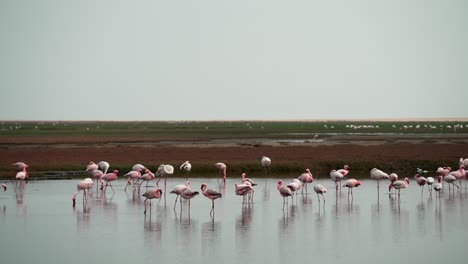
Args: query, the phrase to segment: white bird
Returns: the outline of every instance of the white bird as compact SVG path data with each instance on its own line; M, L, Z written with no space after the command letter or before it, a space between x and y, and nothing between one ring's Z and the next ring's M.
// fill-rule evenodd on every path
M106 175L108 170L110 166L111 165L107 162L105 161L101 161L97 164L99 169L103 171L104 175Z
M271 159L269 157L263 156L261 159L261 165L264 169L264 176L266 177L267 168L271 165Z
M188 174L191 170L192 166L189 162L190 161L186 161L180 166L180 170L181 170L186 173L186 181L188 178Z
M156 173L157 175L164 176L165 180L164 183L165 187L167 183L167 177L168 175L172 175L174 171L174 167L172 165L162 164L158 167L158 169ZM161 178L159 178L156 183L157 186L159 186L158 184Z
M131 170L133 171L137 171L141 173L144 173L146 169L146 167L144 165L140 164L136 164L134 165L133 165Z
M345 176L341 173L335 170L331 170L329 175L331 179L335 182L335 188L338 192L339 184L344 177Z
M77 183L77 191L73 196L72 200L73 202L73 206L75 206L76 202L76 197L82 189L83 193L83 201L84 203L87 202L87 197L86 190L88 190L92 187L93 183L92 179L90 178L85 178L85 179Z
M429 172L426 170L420 169L422 168L417 168L417 173L420 174L425 174Z
M426 179L426 183L428 186L428 192L429 190L431 197L432 195L432 188L431 188L434 183L434 181L435 181L433 177L427 177Z
M319 184L318 184L314 186L314 191L316 192L318 199L319 204L320 202L319 194L321 194L323 198L325 204L325 199L323 194L327 192L327 190L323 185Z
M370 178L373 179L377 180L377 188L378 198L379 196L379 184L380 180L385 179L389 179L389 175L386 173L376 168L373 168L370 172Z

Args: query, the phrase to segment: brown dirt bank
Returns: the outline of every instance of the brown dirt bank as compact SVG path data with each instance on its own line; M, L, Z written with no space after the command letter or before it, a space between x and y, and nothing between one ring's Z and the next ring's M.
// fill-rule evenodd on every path
M11 164L17 161L27 162L30 166L31 176L35 171L64 170L82 170L90 160L96 161L105 160L111 163L111 167L126 171L133 163L141 163L153 169L162 163L168 163L176 166L188 159L193 165L193 172L203 174L211 173L215 162L222 161L230 165L230 173L237 173L246 170L253 173L260 174L259 161L262 155L269 156L273 162L271 168L272 172L291 174L296 174L306 167L310 168L314 174L322 174L335 167L341 166L345 163L351 165L351 171L364 173L374 166L406 173L412 173L416 167L422 167L429 170L435 170L436 166L457 166L459 157L465 157L468 150L468 144L463 142L455 143L386 143L377 144L339 144L269 145L265 144L243 145L234 144L216 145L159 145L145 144L137 145L115 144L88 144L72 145L60 144L38 145L0 145L0 176L9 177L14 176L14 170Z

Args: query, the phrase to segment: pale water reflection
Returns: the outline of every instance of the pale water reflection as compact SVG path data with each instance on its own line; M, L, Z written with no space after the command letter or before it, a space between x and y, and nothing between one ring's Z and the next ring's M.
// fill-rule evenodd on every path
M333 183L327 179L317 180L312 184L321 183L329 189L325 203L319 203L315 193L299 193L283 208L283 201L276 188L276 179L258 179L253 203L242 203L242 197L234 195L234 183L240 181L240 176L238 180L229 179L225 185L216 179L190 179L192 188L199 190L201 183L206 182L210 188L219 189L224 197L215 201L214 217L210 217L211 201L200 195L192 199L190 211L186 200L173 209L175 196L169 193L173 186L183 183L183 179L169 179L163 200L152 200L151 210L145 216L142 195L146 188L140 190L130 187L124 192L125 180L115 182L115 194L109 189L104 193L93 189L85 204L79 194L76 207L72 207L71 198L76 188L77 180L63 181L34 181L21 185L11 182L9 190L0 193L0 257L3 263L156 263L181 263L185 262L200 263L207 259L211 262L236 263L307 263L311 262L334 263L437 263L441 261L452 263L463 263L465 239L468 235L468 191L463 189L459 192L450 193L446 189L440 199L426 192L421 195L420 188L413 184L401 192L400 201L395 194L391 195L382 188L378 200L374 181L364 179L361 186L355 189L353 197L348 199L347 188L336 194Z

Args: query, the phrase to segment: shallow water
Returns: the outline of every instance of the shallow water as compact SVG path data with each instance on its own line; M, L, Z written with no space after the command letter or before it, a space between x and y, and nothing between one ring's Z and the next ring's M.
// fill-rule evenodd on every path
M199 190L201 182L206 182L209 188L221 189L224 197L215 201L215 217L210 217L211 202L201 194L192 200L189 214L187 202L173 210L175 195L169 193L173 186L184 183L182 179L168 179L166 198L152 201L151 213L143 214L143 199L132 186L124 193L125 180L115 182L115 194L108 188L106 196L92 191L87 204L83 205L81 193L78 198L76 207L72 207L71 198L76 188L77 180L53 181L31 181L22 188L10 182L7 192L0 192L0 263L178 263L187 262L200 263L205 260L211 263L221 261L225 263L285 263L439 263L444 260L450 263L464 263L465 240L468 236L467 189L450 195L447 188L440 198L430 198L426 188L422 197L420 190L413 180L407 189L401 191L400 204L396 195L390 195L386 189L387 182L381 185L379 203L377 199L376 182L365 179L362 185L354 190L354 199L348 202L346 187L337 196L331 180L317 180L309 187L309 194L298 194L294 201L283 207L283 202L276 188L276 179L258 179L253 203L242 204L242 198L234 195L234 183L240 180L228 179L224 190L217 179L205 179L191 179L191 188ZM319 182L328 188L325 205L319 204L311 186Z

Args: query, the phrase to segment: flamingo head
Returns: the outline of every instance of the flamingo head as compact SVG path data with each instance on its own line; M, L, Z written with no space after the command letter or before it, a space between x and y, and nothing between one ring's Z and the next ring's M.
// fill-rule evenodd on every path
M88 164L90 165L95 164L93 161L90 161Z
M348 171L349 170L349 166L348 165L344 165L344 169Z
M452 170L451 167L445 167L444 169L448 171L449 172Z
M76 204L76 198L74 197L72 198L73 206L74 208Z
M186 186L188 189L190 185L190 181L187 180L186 182Z
M118 170L114 170L113 173L117 175L118 175L119 171Z
M417 179L421 176L418 174L417 174L413 177L416 179Z
M307 167L306 172L309 173L310 173L310 171Z
M205 191L203 190L207 188L207 184L206 183L202 183L201 186L201 190L203 191Z
M361 184L361 182L360 181L356 181L356 187L360 186Z
M459 168L460 170L465 169L465 168L464 164L460 164Z
M245 179L246 177L246 173L242 173L242 179Z
M405 178L405 181L408 185L409 183L409 178Z

